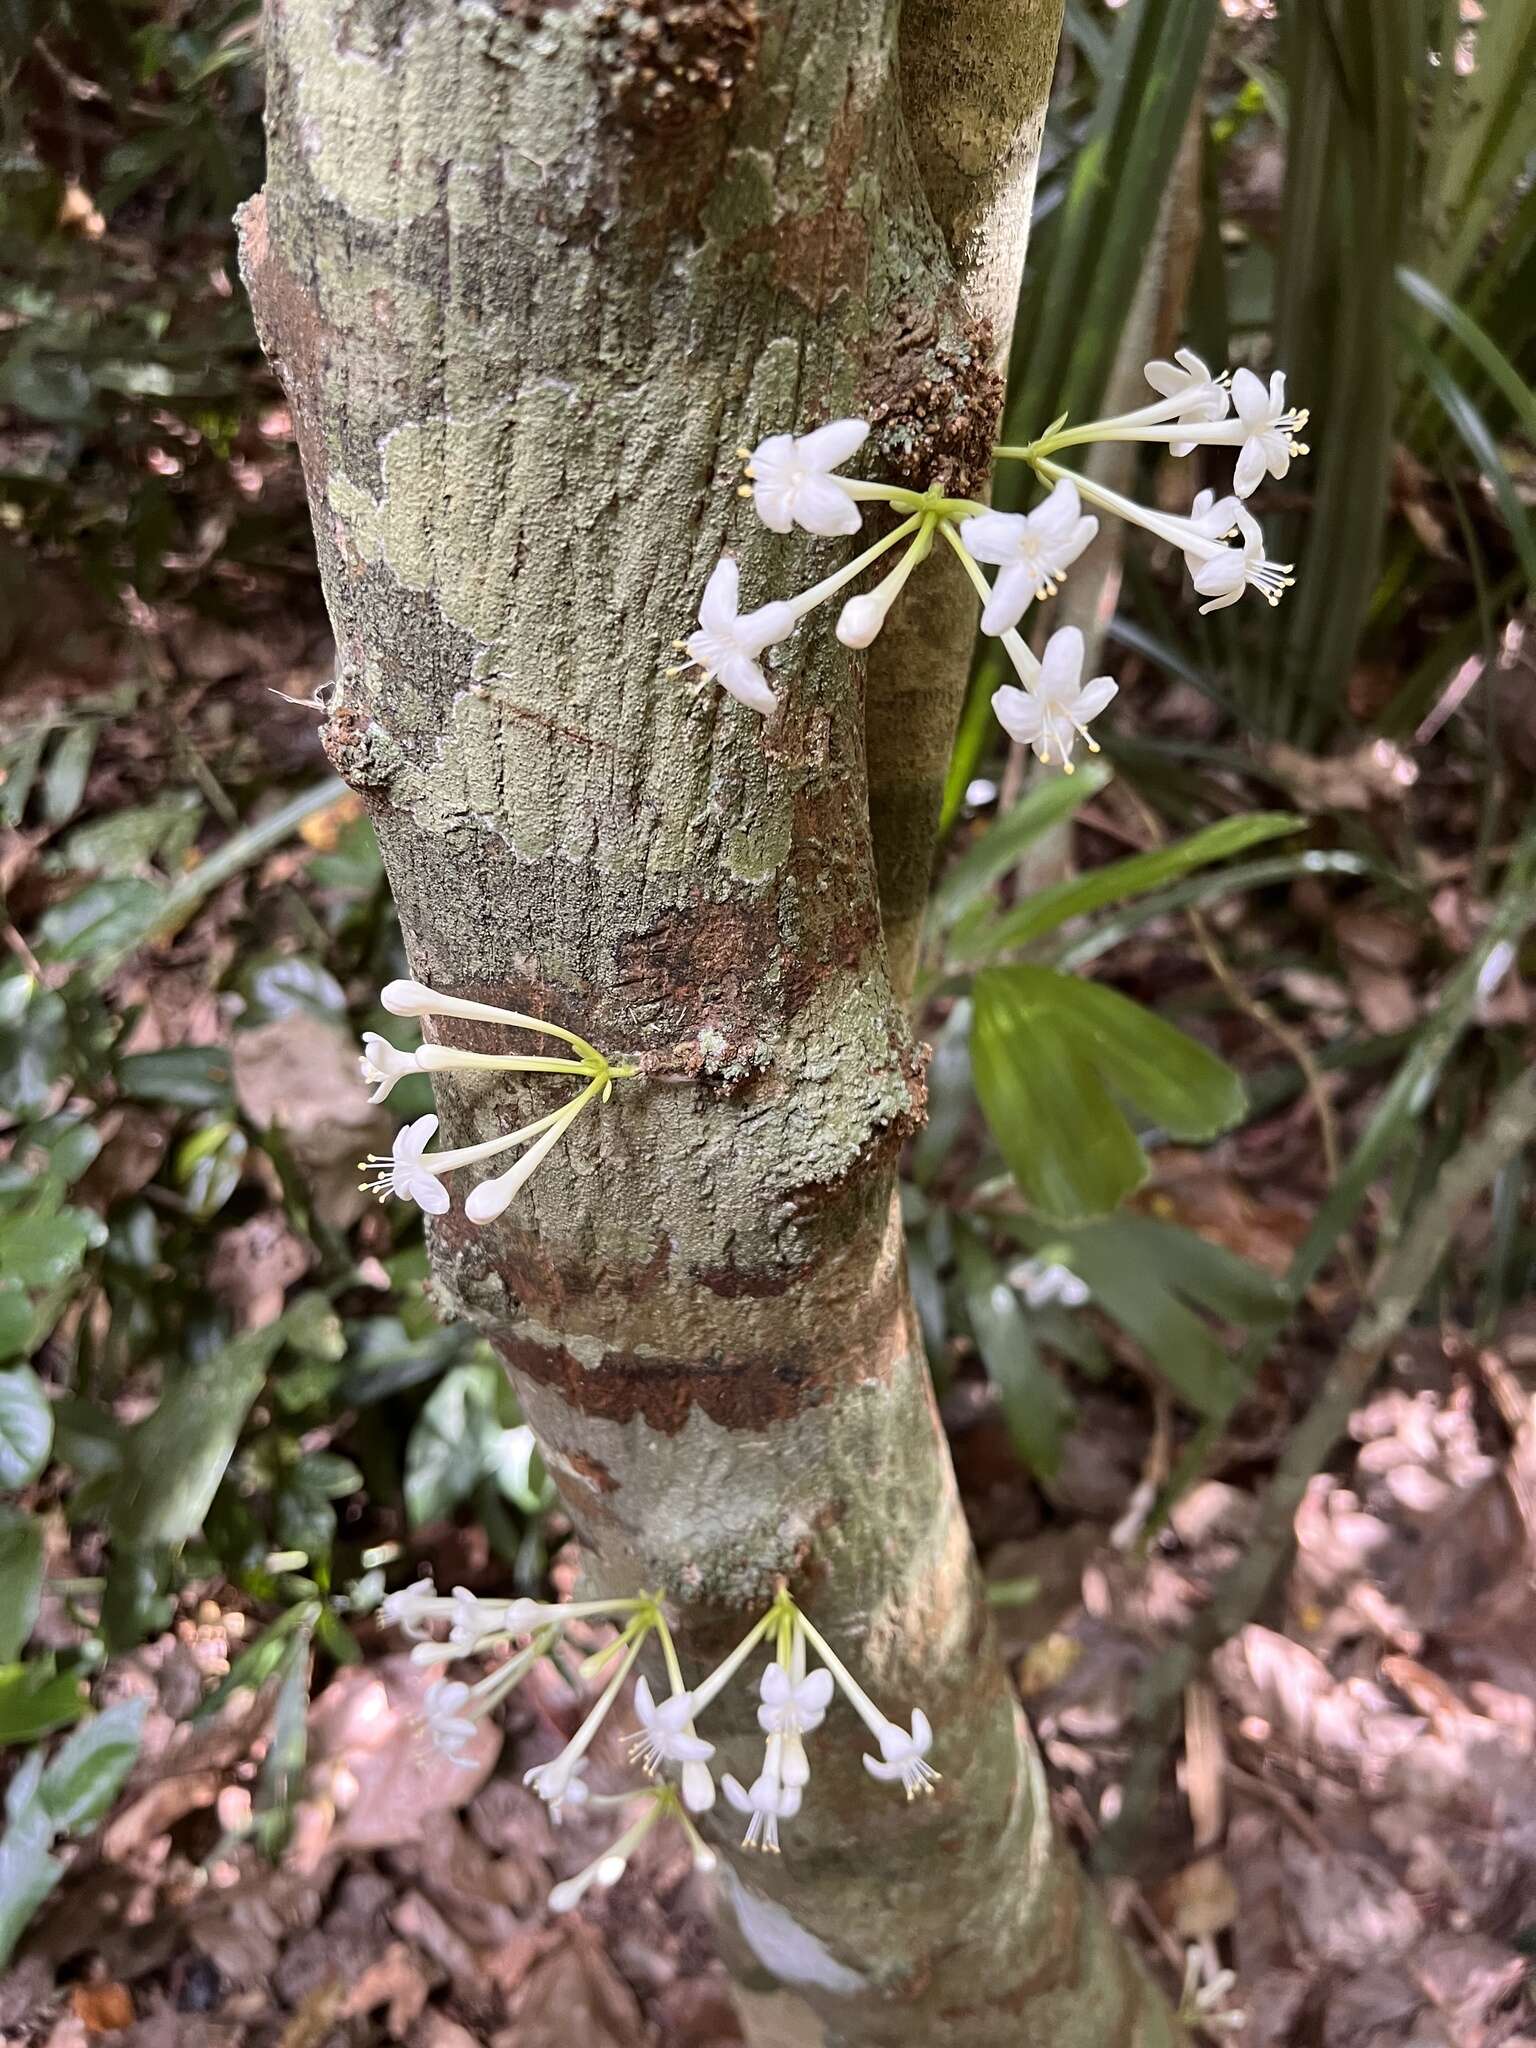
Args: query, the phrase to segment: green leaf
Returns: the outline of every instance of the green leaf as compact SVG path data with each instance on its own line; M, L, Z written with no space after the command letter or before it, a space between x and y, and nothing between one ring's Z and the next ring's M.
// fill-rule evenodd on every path
M1418 336L1404 329L1403 340L1428 385L1483 474L1503 516L1529 588L1536 588L1536 533L1486 419L1462 387Z
M78 1720L87 1708L80 1679L73 1672L58 1673L54 1656L48 1655L25 1664L0 1665L0 1744L28 1742Z
M37 1478L47 1462L53 1439L53 1415L41 1382L29 1366L21 1365L0 1373L0 1489L14 1492Z
M63 1877L63 1865L48 1853L52 1835L46 1817L36 1808L9 1825L0 1841L0 1967L7 1965L18 1941L39 1908Z
M1536 441L1536 393L1480 324L1424 276L1403 264L1396 271L1398 285L1405 293L1439 320L1463 347L1510 404L1525 434Z
M1189 1139L1207 1138L1241 1118L1246 1103L1239 1077L1212 1053L1150 1012L1115 992L1037 966L986 969L975 979L972 1055L977 1092L987 1121L1022 1191L1041 1216L1073 1222L1110 1211L1142 1182L1148 1169L1139 1143L1114 1098L1128 1103L1171 1135Z
M116 1075L120 1095L131 1100L196 1108L225 1108L231 1104L231 1056L226 1046L186 1046L164 1051L130 1055L117 1062Z
M1083 1049L1113 1092L1169 1135L1187 1141L1206 1140L1240 1121L1248 1106L1240 1077L1214 1053L1140 1004L1104 986L1041 968L1022 967L998 971L1012 975L1023 996L1053 1006L1066 1034Z
M165 892L146 880L118 879L91 883L69 899L50 908L37 921L37 944L39 953L58 960L82 960L97 955L119 955L137 945L150 932L162 908Z
M1138 1343L1159 1375L1189 1407L1203 1416L1225 1414L1243 1389L1244 1380L1202 1311L1239 1321L1229 1312L1241 1305L1254 1312L1251 1327L1271 1328L1277 1319L1278 1283L1185 1231L1132 1215L1121 1215L1072 1228L1063 1246L1058 1229L1017 1217L1000 1218L1001 1225L1038 1255L1048 1249L1088 1284L1094 1303Z
M24 973L0 974L0 1112L20 1121L40 1115L47 1106L57 1079L64 1073L68 1056L67 1008L60 994L43 988Z
M1026 849L1045 833L1071 817L1080 806L1109 782L1112 771L1102 762L1090 759L1073 777L1058 773L1043 779L977 837L965 854L951 866L931 899L928 916L934 929L946 929L988 894L996 882L1015 866Z
M77 1208L65 1208L48 1215L33 1214L10 1217L0 1224L0 1282L30 1287L52 1287L71 1277L79 1268L87 1250L105 1242L105 1225L93 1212Z
M1162 887L1195 870L1231 856L1261 842L1301 829L1307 821L1293 813L1252 813L1223 820L1169 846L1104 865L1039 892L1007 915L985 922L973 912L956 927L950 947L956 960L980 960L1022 947L1070 919Z
M67 822L79 807L96 747L97 729L91 720L65 728L54 750L43 778L42 809L46 823L56 827Z
M1062 1028L1054 1009L1034 1003L1006 970L988 970L976 978L971 1043L975 1086L986 1120L1023 1194L1041 1216L1070 1221L1111 1211L1146 1178L1147 1165L1139 1143L1089 1061Z
M16 1660L30 1635L38 1613L44 1568L43 1529L38 1519L17 1509L0 1506L0 1664Z
M231 1456L241 1428L284 1336L282 1319L264 1329L239 1336L206 1359L169 1380L156 1410L126 1436L109 1521L116 1543L131 1549L178 1548L199 1530Z
M59 1833L73 1832L96 1823L107 1812L138 1755L147 1701L133 1698L111 1706L78 1726L55 1754L41 1780L38 1797Z
M1069 1394L1043 1360L1019 1297L1004 1278L1000 1266L971 1231L963 1231L956 1242L968 1321L990 1380L998 1392L1011 1440L1022 1462L1037 1477L1048 1481L1058 1470L1065 1436L1076 1410Z
M501 1367L487 1361L473 1361L447 1372L423 1407L408 1441L405 1460L405 1498L410 1524L415 1527L440 1519L472 1494L483 1478L498 1476L505 1435L520 1423L514 1394Z
M18 1283L0 1282L0 1362L26 1354L31 1350L35 1332L36 1317L27 1296Z

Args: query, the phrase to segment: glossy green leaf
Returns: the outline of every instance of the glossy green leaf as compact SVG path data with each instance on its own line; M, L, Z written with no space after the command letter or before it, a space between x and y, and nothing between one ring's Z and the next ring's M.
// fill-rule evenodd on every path
M151 883L137 878L92 882L75 895L45 911L37 925L37 951L48 958L70 961L88 959L98 955L120 956L147 938L161 909L165 892Z
M987 959L1020 948L1075 917L1161 888L1198 868L1223 860L1265 841L1301 829L1306 821L1294 813L1260 812L1225 819L1173 844L1096 868L1041 891L1004 916L985 921L974 913L957 925L951 939L951 957L961 961Z
M1082 804L1108 784L1112 773L1106 764L1091 759L1073 776L1048 774L975 838L965 854L949 868L929 902L929 921L934 929L946 929L986 896L1040 836L1070 818Z
M495 1364L482 1360L461 1365L447 1373L426 1402L408 1440L405 1459L405 1500L413 1528L439 1519L472 1494L483 1479L498 1477L505 1438L520 1422L516 1401L505 1375Z
M1239 1076L1213 1052L1142 1005L1103 985L1041 968L1022 967L1000 971L1009 975L1024 1000L1052 1007L1065 1035L1090 1058L1113 1093L1171 1136L1188 1141L1206 1140L1240 1121L1246 1110L1246 1097Z
M170 1377L155 1411L131 1431L123 1443L110 1520L114 1541L129 1548L179 1547L198 1531L235 1446L241 1428L284 1335L281 1320L263 1330L240 1335L205 1360Z
M139 1753L147 1701L131 1698L104 1709L74 1729L48 1764L39 1787L38 1798L59 1833L76 1832L99 1821L109 1809Z
M26 1662L0 1666L0 1745L28 1742L77 1721L86 1710L86 1698L79 1678L70 1672L58 1672L55 1657L49 1655Z
M29 1366L20 1365L0 1373L0 1490L15 1491L32 1482L46 1465L53 1441L53 1417L41 1382Z
M1463 348L1510 404L1524 432L1536 441L1536 393L1481 325L1423 275L1404 264L1399 266L1396 275L1401 290L1438 320Z
M976 978L971 1045L976 1092L989 1126L1022 1192L1035 1210L1053 1220L1075 1220L1111 1211L1144 1180L1148 1168L1139 1143L1087 1055L1073 1042L1054 1005L1037 1001L1009 970L988 970Z
M38 1613L44 1568L43 1529L37 1518L18 1509L0 1506L0 1664L12 1663L18 1657L31 1634Z
M957 1248L967 1316L990 1381L997 1390L1010 1437L1022 1462L1035 1476L1049 1481L1059 1468L1064 1440L1075 1411L1070 1395L1045 1362L1020 1299L1004 1277L1000 1265L968 1230L959 1236Z
M1528 586L1536 590L1536 532L1494 437L1481 412L1454 377L1418 336L1404 329L1405 344L1446 415L1481 470L1504 519Z
M1112 991L1035 966L984 970L975 980L972 1055L977 1094L994 1135L1026 1199L1043 1217L1075 1221L1109 1212L1142 1182L1147 1170L1141 1147L1118 1105L1124 1102L1172 1135L1191 1140L1209 1137L1242 1117L1246 1102L1239 1078L1214 1054L1149 1011Z
M231 1056L226 1046L182 1046L164 1051L130 1055L117 1062L116 1077L120 1094L130 1100L195 1108L220 1108L231 1104Z
M63 1876L63 1864L48 1853L53 1832L45 1814L34 1804L27 1812L10 1822L0 1840L0 1969L7 1964L28 1924Z

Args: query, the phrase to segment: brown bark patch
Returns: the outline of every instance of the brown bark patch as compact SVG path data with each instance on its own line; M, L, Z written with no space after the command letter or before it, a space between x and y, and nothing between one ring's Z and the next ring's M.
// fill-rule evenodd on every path
M832 1374L802 1345L780 1355L723 1355L704 1362L643 1356L609 1349L595 1368L584 1367L568 1349L517 1336L503 1336L494 1341L511 1369L558 1391L569 1406L590 1417L625 1423L639 1416L656 1432L672 1436L682 1429L695 1403L713 1421L726 1429L759 1432L825 1399Z
M577 1450L564 1453L567 1463L597 1492L605 1494L617 1491L620 1483L602 1460L585 1452Z
M992 449L1004 393L1003 379L991 366L993 339L991 325L958 311L951 315L907 302L894 308L892 328L869 344L860 381L861 403L856 409L871 422L880 454L896 478L914 488L938 487L948 495L977 497L984 492L992 464Z
M327 445L317 411L328 333L312 294L306 291L273 246L265 191L245 202L236 212L241 270L256 318L260 339L289 399L306 480L314 503L323 496L328 475Z
M635 0L635 4L612 6L602 18L600 47L594 61L622 118L641 134L671 138L729 111L741 83L754 68L761 38L761 22L756 0Z

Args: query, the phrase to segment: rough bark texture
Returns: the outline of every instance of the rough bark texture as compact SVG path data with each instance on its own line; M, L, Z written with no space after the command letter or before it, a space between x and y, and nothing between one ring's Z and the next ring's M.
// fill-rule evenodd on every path
M418 978L563 1021L648 1069L586 1118L501 1225L480 1232L454 1211L431 1228L441 1305L483 1325L507 1362L602 1585L663 1588L682 1614L685 1665L698 1676L784 1576L893 1712L921 1702L938 1725L939 1796L910 1810L861 1771L861 1731L838 1709L818 1738L816 1783L781 1865L733 1856L726 1886L747 1949L821 2014L827 2041L892 2044L1161 2042L1171 2027L1053 1837L1037 1762L990 1637L905 1284L893 1164L923 1108L922 1066L887 964L872 842L861 670L817 619L792 644L780 712L768 726L712 689L695 698L662 672L723 544L740 549L747 604L823 574L832 549L766 537L734 499L737 442L855 408L879 413L878 459L894 474L970 481L993 432L991 346L960 284L1028 173L1060 7L1056 0L970 11L1026 97L978 113L974 163L937 178L962 58L949 36L934 74L888 0L658 0L639 6L470 0L269 0L270 178L242 218L246 279L296 416L339 660L324 740L374 815ZM942 623L906 640L907 679L888 716L932 723L919 798L949 738L926 693L956 703L969 635L925 578L909 610ZM481 1139L552 1105L557 1088L438 1076L445 1142ZM903 830L901 916L926 884L932 825ZM722 1761L749 1777L756 1747L744 1712ZM441 1037L489 1050L496 1033L445 1023Z

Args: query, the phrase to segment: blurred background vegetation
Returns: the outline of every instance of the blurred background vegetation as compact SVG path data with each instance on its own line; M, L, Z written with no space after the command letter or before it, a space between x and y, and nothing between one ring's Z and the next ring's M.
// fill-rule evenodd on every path
M1195 617L1177 561L1135 543L1102 567L1098 612L1122 686L1103 767L1023 787L985 705L996 680L984 649L955 755L928 984L933 1107L906 1185L915 1287L982 1547L1028 1515L1071 1520L1099 1462L1098 1512L1120 1512L1148 1472L1167 1499L1200 1473L1268 1470L1357 1300L1362 1258L1393 1241L1499 1082L1527 1057L1536 726L1525 612L1535 575L1536 7L1518 0L1297 0L1278 20L1248 0L1070 0L1007 402L1009 440L1094 409L1131 366L1187 337L1211 362L1284 363L1315 452L1265 497L1271 551L1298 564L1287 603ZM101 1816L133 1761L139 1721L124 1708L85 1719L114 1658L170 1630L203 1647L208 1715L240 1684L268 1684L276 1707L247 1825L264 1848L282 1846L302 1776L307 1692L370 1650L387 1573L534 1588L563 1527L505 1381L473 1334L437 1322L416 1210L365 1205L353 1164L431 1100L421 1079L372 1112L354 1079L356 1038L403 957L371 829L319 757L312 700L330 664L289 417L257 349L234 263L232 209L261 182L259 10L244 0L11 0L0 12L0 651L8 670L0 748L0 1484L0 1742L17 1764L0 1896L2 1954L61 1875L57 1846ZM1525 1166L1497 1183L1476 1272L1425 1273L1423 1306L1486 1336L1530 1289L1534 1246ZM1082 1089L1020 1097L1042 1029L1070 1038L1077 980L1089 967L1140 1019ZM1075 1113L1117 1121L1110 1170L1085 1177ZM1152 453L1138 488L1183 510L1196 478Z

